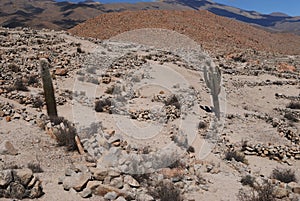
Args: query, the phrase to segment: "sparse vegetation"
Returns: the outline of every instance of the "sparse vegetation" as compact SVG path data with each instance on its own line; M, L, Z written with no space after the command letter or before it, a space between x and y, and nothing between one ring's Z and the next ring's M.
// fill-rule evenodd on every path
M295 174L295 172L290 169L286 169L276 168L272 171L271 178L273 178L285 183L294 182L298 181L297 180Z
M58 126L58 131L53 133L55 136L59 146L64 146L66 147L68 151L73 151L77 148L75 138L77 134L76 128L67 120L62 117L55 117L51 118L51 122L54 122L55 125L60 125L62 122L63 126Z
M17 78L14 84L14 90L21 91L28 91L28 90L27 86L25 86L22 80L23 79Z
M275 197L275 192L274 187L271 183L267 182L262 183L264 184L259 184L253 187L250 191L245 191L247 190L240 189L238 195L238 199L241 201L275 201L276 195Z
M245 155L243 153L236 151L230 150L226 152L225 155L225 159L231 161L233 159L234 159L238 162L248 163L247 162L246 158L245 160Z
M292 112L286 112L284 116L284 117L290 121L294 122L298 122L299 121Z
M33 108L41 108L44 104L43 100L41 98L37 97L35 98L34 98L32 102Z
M180 109L181 108L180 103L176 96L177 95L171 94L173 95L169 96L165 102L166 107L167 106L170 105L172 105L176 107L176 109Z
M16 73L20 72L20 67L17 65L13 63L12 63L8 65L8 67L12 72Z
M111 105L112 104L110 99L106 99L102 100L99 100L95 102L95 111L98 112L104 112L105 110L109 112L110 112L110 109L109 108Z
M203 129L207 128L207 126L206 122L202 121L200 121L198 125L198 129Z
M184 200L182 199L180 190L175 187L173 183L169 182L165 182L163 181L159 183L155 189L156 190L151 190L150 193L156 200L167 201L180 201Z
M168 167L172 169L175 168L181 168L185 167L185 164L183 163L184 162L179 159L177 159L177 160L170 164Z
M241 181L242 185L247 185L251 187L254 187L255 179L254 177L250 175L245 175L247 176L242 177Z
M32 75L30 76L29 77L27 83L29 85L33 85L38 83L39 82L37 76Z
M40 165L39 163L35 163L31 162L27 164L27 167L32 170L33 173L42 173L43 171L43 170Z
M293 102L293 101L289 103L286 107L292 109L300 109L300 102Z

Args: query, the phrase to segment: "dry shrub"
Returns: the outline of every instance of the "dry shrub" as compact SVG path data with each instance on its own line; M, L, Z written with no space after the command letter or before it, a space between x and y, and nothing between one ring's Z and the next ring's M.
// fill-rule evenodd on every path
M27 86L25 86L22 80L23 79L17 78L15 82L13 88L15 89L13 90L22 91L28 91L28 90Z
M280 181L285 183L296 182L297 180L295 174L296 173L292 170L290 169L286 169L276 168L272 171L271 178L276 179Z
M182 199L180 190L176 188L172 182L161 181L156 187L155 190L150 190L150 194L156 199L154 200L168 201L180 201L184 200Z
M110 99L102 99L104 100L99 100L95 102L95 111L98 112L110 111L110 107L112 104Z
M299 121L292 112L286 112L284 116L284 117L290 121L294 122L298 122Z
M276 199L274 186L271 183L267 182L262 183L264 184L254 186L250 191L245 191L247 190L240 189L238 195L238 199L241 201L275 201Z
M238 162L248 163L247 162L246 158L245 160L245 155L243 153L236 151L230 150L226 152L225 155L225 159L231 161L233 159L234 159Z
M242 177L241 181L242 185L247 185L251 187L254 187L255 182L255 178L254 177L250 175L245 175L247 176Z
M31 162L27 164L27 167L32 170L33 173L40 173L44 172L39 163L35 163Z
M294 101L290 102L287 106L287 108L294 109L300 109L300 102L292 102Z
M77 134L76 128L72 125L72 123L62 117L52 117L50 121L54 123L54 125L59 125L55 127L59 128L57 132L54 132L54 134L57 140L59 146L64 146L66 147L68 151L73 151L77 149L75 138Z

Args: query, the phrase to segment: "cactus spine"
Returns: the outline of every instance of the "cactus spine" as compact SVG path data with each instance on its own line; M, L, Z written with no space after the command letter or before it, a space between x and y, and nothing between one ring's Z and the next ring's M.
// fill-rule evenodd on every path
M218 97L221 90L221 72L219 68L217 67L213 68L211 65L207 71L207 67L204 67L204 78L207 86L210 90L211 95L213 99L214 110L213 108L213 110L217 118L220 119L220 112L219 97Z
M47 113L49 117L57 117L57 112L56 103L55 99L53 86L51 76L49 70L49 66L50 66L47 60L43 58L44 59L40 59L40 73L42 78L44 94L45 99L47 108Z

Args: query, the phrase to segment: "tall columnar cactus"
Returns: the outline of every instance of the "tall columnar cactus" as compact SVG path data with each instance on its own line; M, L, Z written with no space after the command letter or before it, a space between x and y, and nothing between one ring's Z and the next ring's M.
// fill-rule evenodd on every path
M53 86L51 76L49 70L50 65L47 60L43 58L44 59L40 59L40 71L42 79L44 92L45 102L46 100L47 112L49 117L57 117L57 112L56 103L55 99Z
M221 72L219 68L210 66L208 70L207 71L207 67L204 67L204 78L207 86L210 90L211 95L213 99L214 110L213 110L217 118L220 119L220 113L219 96L221 89Z

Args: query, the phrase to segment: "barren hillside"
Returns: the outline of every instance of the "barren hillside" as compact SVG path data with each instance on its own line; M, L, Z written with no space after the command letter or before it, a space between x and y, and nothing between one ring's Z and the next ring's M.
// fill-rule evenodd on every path
M87 37L92 37L102 39L107 39L118 34L135 29L146 28L160 28L172 30L186 35L202 45L206 49L213 51L216 49L231 51L236 48L240 48L244 49L251 48L258 50L266 50L272 52L276 52L290 54L300 54L300 37L292 34L276 34L267 32L244 23L215 15L207 11L138 11L132 12L128 11L126 12L102 14L79 25L71 29L70 32L75 35Z

